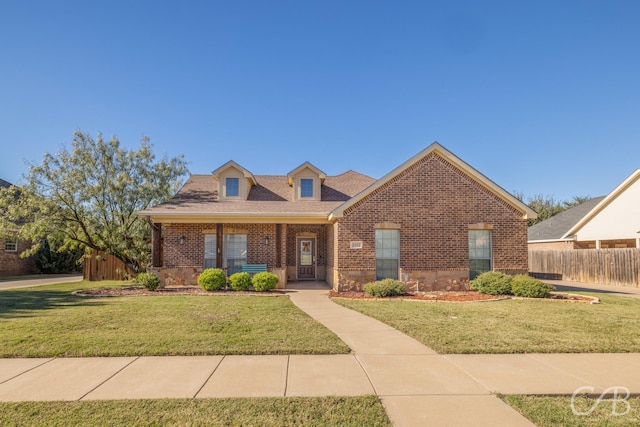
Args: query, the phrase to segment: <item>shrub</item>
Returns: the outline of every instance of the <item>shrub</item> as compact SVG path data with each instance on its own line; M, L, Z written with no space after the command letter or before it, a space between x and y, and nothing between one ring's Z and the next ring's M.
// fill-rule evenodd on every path
M385 297L401 295L404 291L404 287L403 283L397 280L391 279L385 279L367 284L364 287L364 291L368 294L375 297Z
M142 285L146 289L151 291L155 291L159 286L160 282L160 278L156 274L152 273L139 273L135 279L135 283Z
M232 290L237 291L246 291L251 285L252 281L251 277L248 273L244 272L238 272L233 274L229 278L229 285Z
M215 268L208 268L203 271L200 275L197 280L198 283L201 288L207 291L221 290L226 287L226 276L223 270Z
M512 288L511 283L512 277L503 273L491 271L492 272L486 272L481 274L474 279L471 284L471 289L479 291L481 293L491 295L510 295L512 292Z
M261 272L253 275L252 283L254 290L259 292L268 291L275 289L278 282L278 276L270 272Z
M550 294L555 288L551 285L543 282L527 275L521 274L522 275L517 275L512 278L512 289L513 295L522 297L543 298L548 298Z

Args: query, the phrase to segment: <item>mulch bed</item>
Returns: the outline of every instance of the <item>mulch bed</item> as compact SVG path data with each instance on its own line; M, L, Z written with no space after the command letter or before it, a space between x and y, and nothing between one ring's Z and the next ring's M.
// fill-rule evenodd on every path
M525 299L522 298L504 295L498 296L482 294L474 291L456 292L406 293L395 297L379 298L373 297L363 292L336 292L331 290L329 296L333 298L359 299L378 300L408 300L421 301L444 302L467 302L498 301L508 299ZM600 302L597 298L574 294L556 293L552 293L551 297L544 300L590 303Z
M74 295L85 296L110 297L133 296L200 295L206 296L217 295L248 295L267 296L282 295L286 294L286 290L274 290L269 292L239 291L226 290L222 291L205 291L198 287L182 287L160 288L155 291L150 291L140 286L130 286L117 288L100 288L77 291ZM467 302L498 301L508 299L523 299L518 297L485 295L475 291L457 292L441 292L421 293L409 292L396 297L380 298L373 297L363 292L338 292L331 290L328 295L333 298L380 300L400 300L446 302ZM586 303L599 303L597 298L574 294L559 293L555 292L547 300Z
M83 290L74 292L75 295L84 296L103 296L107 297L130 296L161 296L192 295L201 295L205 296L216 295L254 295L265 296L282 295L285 293L280 290L274 290L269 292L239 291L226 290L222 291L205 291L198 287L182 287L160 288L154 291L148 290L140 286L129 286L131 287L109 288L100 288Z

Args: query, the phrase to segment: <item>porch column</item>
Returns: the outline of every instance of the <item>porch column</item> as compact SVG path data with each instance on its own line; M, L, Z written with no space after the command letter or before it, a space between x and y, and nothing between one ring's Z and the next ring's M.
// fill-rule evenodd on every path
M282 266L282 256L281 252L282 248L282 224L277 223L279 224L276 224L276 240L275 238L276 246L276 268L281 268Z
M152 267L163 267L162 252L162 223L151 223L152 231Z
M219 223L216 226L216 246L217 250L216 259L216 268L222 269L223 267L223 229L223 224Z

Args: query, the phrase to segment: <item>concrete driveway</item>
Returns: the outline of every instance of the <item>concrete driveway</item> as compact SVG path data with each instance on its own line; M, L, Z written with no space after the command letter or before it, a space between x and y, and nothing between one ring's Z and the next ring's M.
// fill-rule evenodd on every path
M0 279L0 290L32 287L37 286L54 284L63 283L78 282L82 280L82 274L75 274L73 275L53 275L29 276L22 278Z

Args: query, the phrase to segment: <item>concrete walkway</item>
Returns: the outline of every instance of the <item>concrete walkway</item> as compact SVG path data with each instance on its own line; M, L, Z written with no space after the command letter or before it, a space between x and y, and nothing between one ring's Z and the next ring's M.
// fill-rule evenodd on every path
M580 387L592 387L592 393L597 394L612 386L626 387L632 393L640 393L640 354L532 354L510 355L439 355L419 342L380 322L331 302L325 284L300 284L288 294L295 304L334 332L354 350L349 355L227 356L0 359L0 401L13 401L171 398L354 395L378 394L393 424L400 426L446 425L501 426L532 426L530 422L496 397L494 393L543 394L571 394Z

